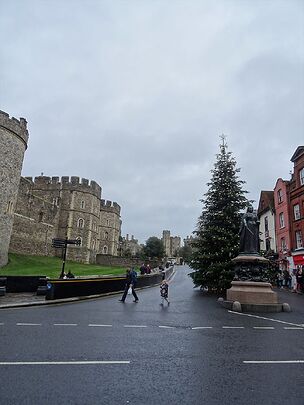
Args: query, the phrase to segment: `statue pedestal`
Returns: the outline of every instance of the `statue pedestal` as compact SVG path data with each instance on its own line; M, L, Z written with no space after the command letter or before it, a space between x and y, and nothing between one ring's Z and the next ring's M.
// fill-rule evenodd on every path
M223 307L239 312L279 312L283 311L290 312L290 307L287 303L279 304L277 293L273 291L270 283L268 282L269 278L269 260L259 255L258 253L248 254L242 253L232 260L234 264L235 274L234 281L232 281L231 288L227 290L227 300L221 299L220 302Z
M278 299L277 294L273 291L270 283L266 282L240 281L233 281L231 288L227 290L227 300L232 302L237 301L241 304L278 304Z

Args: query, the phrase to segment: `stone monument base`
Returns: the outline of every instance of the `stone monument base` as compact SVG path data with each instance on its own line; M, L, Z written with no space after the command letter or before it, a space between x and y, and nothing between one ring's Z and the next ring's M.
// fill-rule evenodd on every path
M278 302L277 293L274 292L270 283L266 282L238 281L233 281L231 288L227 290L227 300L219 299L219 303L226 308L239 312L283 312L291 312L290 306L286 303L283 304Z
M270 283L266 282L240 281L232 281L232 285L230 289L227 290L227 301L237 301L243 304L278 304L278 299L277 294L273 291Z

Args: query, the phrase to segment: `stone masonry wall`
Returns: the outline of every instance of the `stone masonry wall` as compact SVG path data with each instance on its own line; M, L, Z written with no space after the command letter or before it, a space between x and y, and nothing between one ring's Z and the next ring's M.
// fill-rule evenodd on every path
M8 252L11 236L13 224L15 207L17 198L22 166L25 151L27 147L28 135L26 119L20 118L20 121L15 118L11 118L4 112L0 111L0 267L4 266L7 262L8 258Z

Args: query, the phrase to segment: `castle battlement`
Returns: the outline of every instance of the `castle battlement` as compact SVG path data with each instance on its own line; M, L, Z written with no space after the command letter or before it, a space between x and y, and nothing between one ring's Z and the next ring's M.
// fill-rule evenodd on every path
M61 178L57 176L50 177L48 176L38 176L34 178L34 186L43 187L49 187L52 189L61 189L59 188L65 189L69 189L92 193L96 196L100 198L102 189L94 180L89 181L88 179L77 177L79 176L62 176ZM29 179L33 178L26 178Z
M2 127L11 132L21 139L24 143L25 144L25 148L27 148L27 144L29 135L27 128L27 122L24 118L20 118L20 120L19 120L14 117L10 118L9 114L5 113L5 112L0 110L0 127Z
M120 214L121 208L117 202L113 202L108 200L101 199L101 210L117 213L119 216Z

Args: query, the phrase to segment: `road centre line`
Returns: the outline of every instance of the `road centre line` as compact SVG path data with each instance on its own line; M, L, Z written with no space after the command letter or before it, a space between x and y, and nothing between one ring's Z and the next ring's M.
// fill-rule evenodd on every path
M60 361L56 362L48 361L42 362L44 361L39 361L35 362L0 362L0 366L3 365L13 365L17 366L22 365L86 365L105 364L130 364L130 361Z
M304 330L304 328L302 327L284 327L284 329L289 330Z
M261 317L261 316L249 314L237 312L229 310L228 311L228 312L234 314L244 316L253 317L259 319L267 320L271 321L285 324L295 326L302 327L304 326L303 324L299 324L283 321L271 318Z
M202 326L198 327L193 327L190 329L194 330L207 329L211 329L214 327L208 326Z
M274 328L275 327L270 327L260 326L257 326L253 327L253 329L257 329L268 330L273 330Z
M170 326L159 325L158 327L160 328L173 329L176 327Z
M304 363L304 360L270 360L272 361L267 360L255 361L251 360L253 361L243 361L244 364L299 364Z
M112 327L112 325L108 324L90 324L87 326L92 327Z
M244 326L222 326L223 329L244 329Z
M148 326L144 325L124 325L125 328L145 328Z
M57 326L76 326L79 324L75 324L71 323L69 324L67 323L68 324L63 323L55 323L52 325Z
M41 326L41 323L18 323L15 325L20 326Z

